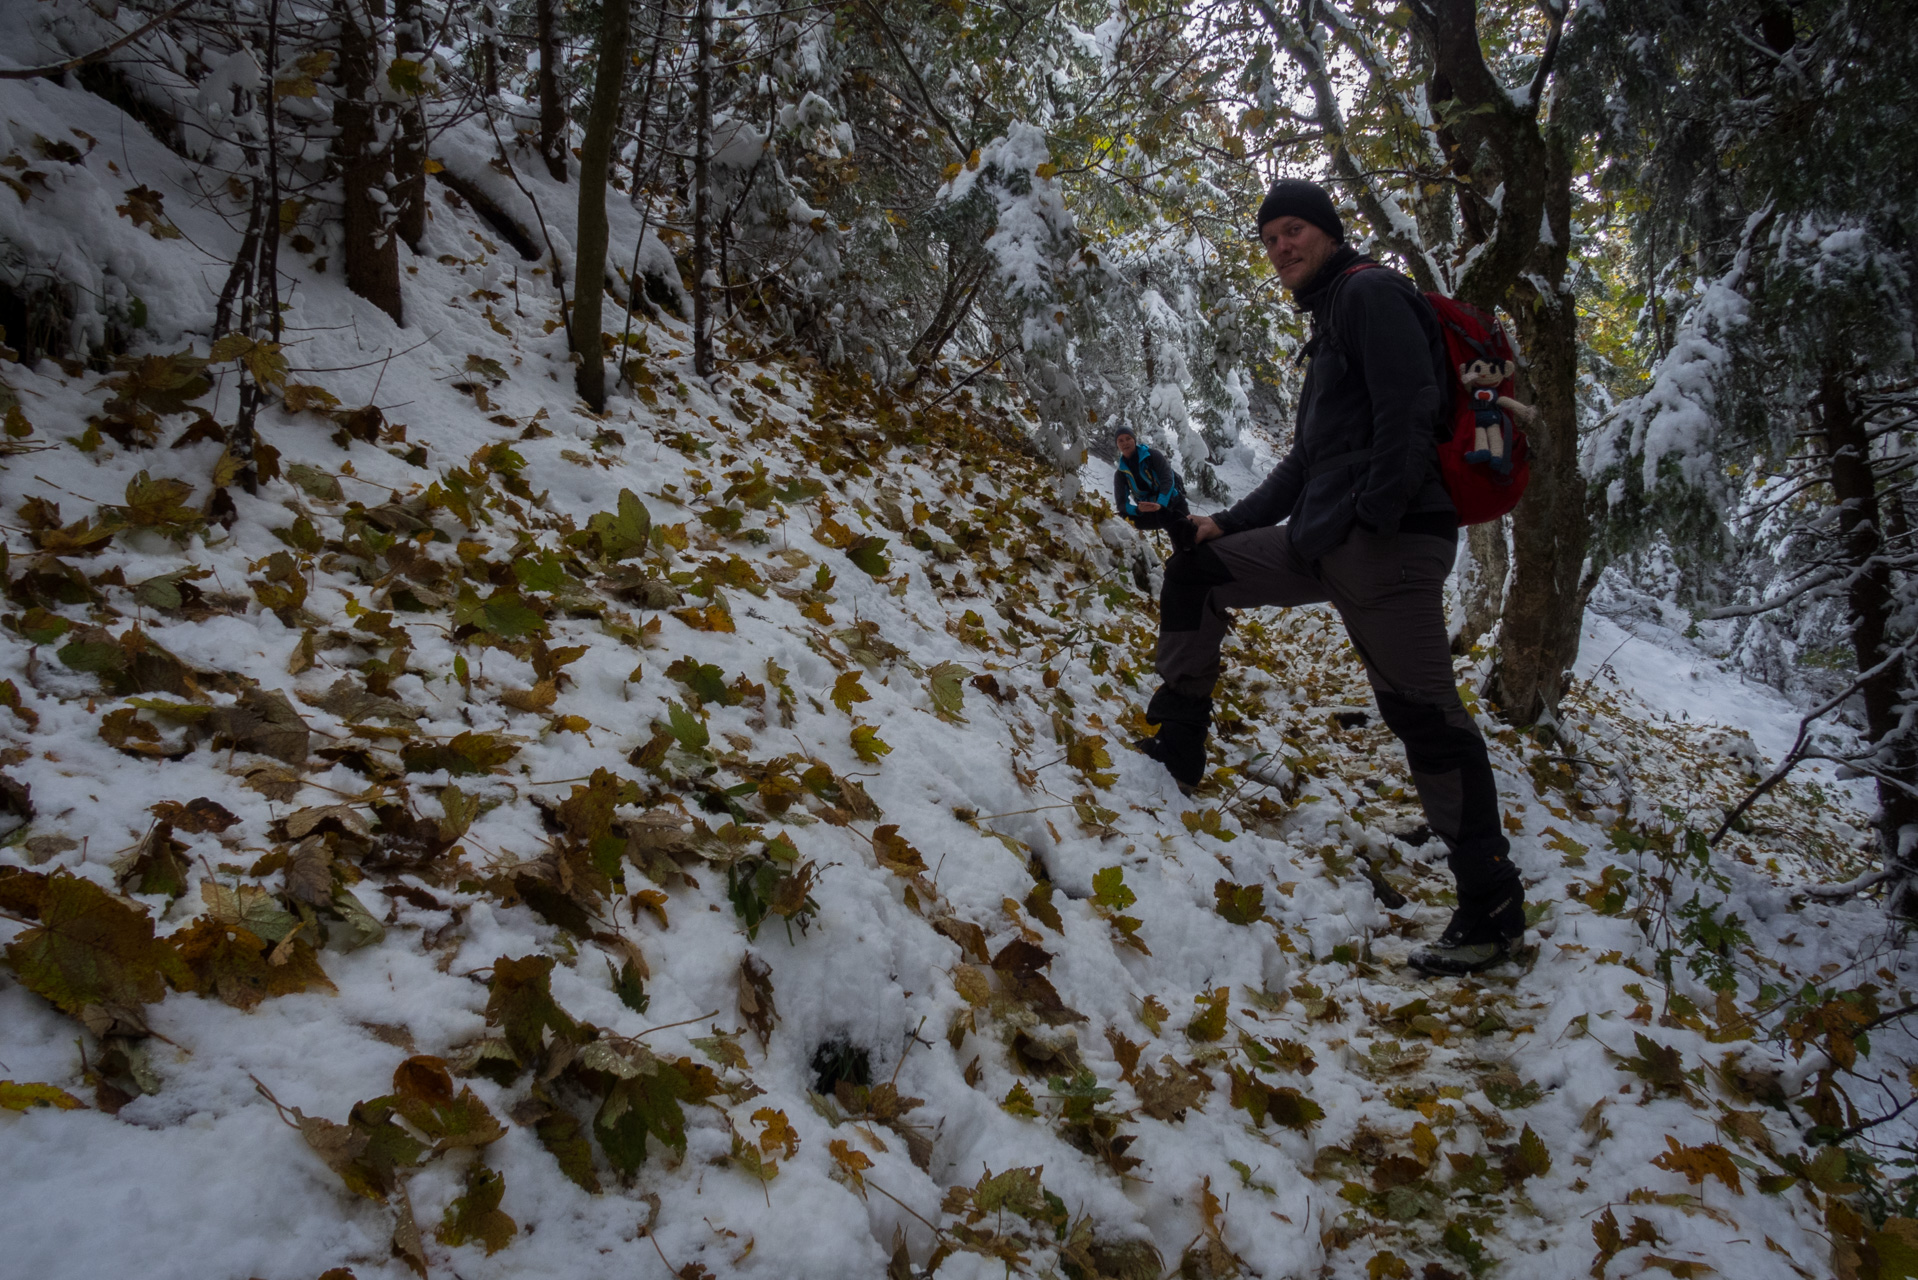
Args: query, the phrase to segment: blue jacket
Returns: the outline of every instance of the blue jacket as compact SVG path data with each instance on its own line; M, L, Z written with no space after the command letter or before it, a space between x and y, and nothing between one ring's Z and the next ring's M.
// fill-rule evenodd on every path
M1182 485L1176 471L1167 461L1152 453L1142 442L1131 460L1120 457L1114 480L1114 505L1121 515L1129 517L1138 515L1137 502L1146 501L1165 506L1182 493Z

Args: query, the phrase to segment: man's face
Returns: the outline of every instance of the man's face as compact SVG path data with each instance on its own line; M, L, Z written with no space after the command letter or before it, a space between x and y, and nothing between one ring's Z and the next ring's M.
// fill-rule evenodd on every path
M1269 259L1283 284L1295 292L1310 280L1338 247L1338 242L1318 226L1294 216L1283 216L1269 221L1260 228L1260 238Z
M1135 456L1137 451L1137 443L1135 437L1128 433L1121 433L1116 438L1116 444L1122 456L1129 460Z

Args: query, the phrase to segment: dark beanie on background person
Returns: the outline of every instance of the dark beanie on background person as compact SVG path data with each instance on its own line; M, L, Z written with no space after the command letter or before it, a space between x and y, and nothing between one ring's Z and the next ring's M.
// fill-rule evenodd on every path
M1281 217L1297 217L1323 230L1337 242L1345 240L1342 223L1330 196L1324 188L1309 181L1298 179L1280 179L1273 184L1258 210L1256 227L1261 230L1268 222Z

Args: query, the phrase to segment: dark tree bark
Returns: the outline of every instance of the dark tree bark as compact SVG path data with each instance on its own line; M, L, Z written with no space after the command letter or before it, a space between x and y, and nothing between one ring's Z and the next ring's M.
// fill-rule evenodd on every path
M1531 442L1531 481L1512 515L1513 570L1503 608L1500 640L1490 693L1506 718L1523 725L1552 719L1576 658L1589 583L1582 580L1590 535L1587 486L1578 466L1576 386L1578 371L1576 343L1578 320L1573 293L1564 280L1564 254L1556 251L1557 276L1534 276L1545 288L1528 283L1512 290L1509 303L1527 364L1522 373L1525 393L1539 415L1527 431Z
M497 98L499 93L498 71L499 67L499 46L494 5L483 1L479 16L479 24L481 29L480 74L482 93L490 101Z
M1906 683L1909 662L1894 657L1887 641L1895 605L1891 568L1885 556L1881 505L1870 455L1870 439L1842 369L1826 370L1815 408L1827 455L1832 492L1836 503L1843 564L1850 570L1847 603L1856 670L1869 674L1861 686L1867 740L1876 750L1869 764L1878 777L1878 835L1885 864L1896 885L1891 906L1896 913L1910 917L1918 903L1912 882L1916 869L1903 845L1903 831L1918 825L1918 801L1908 788L1918 784L1918 755L1909 732L1901 730L1900 691Z
M713 277L714 267L712 245L713 198L710 179L712 140L712 0L698 0L695 28L696 50L696 133L694 167L694 371L701 376L710 376L715 366L712 326L713 295L718 283Z
M913 370L900 385L901 393L909 391L930 373L944 348L968 315L988 275L990 260L982 253L968 258L949 251L944 291L933 317L906 355Z
M415 94L399 108L400 133L395 145L395 195L397 207L396 230L401 240L417 252L426 225L426 181L427 135L424 111L419 95ZM417 62L425 45L418 0L394 0L395 33L394 44L396 57Z
M340 30L339 99L333 112L338 128L334 150L343 185L344 263L348 288L389 314L396 323L403 323L396 239L392 229L392 146L381 142L382 133L392 134L391 108L382 105L374 81L379 63L378 35L385 17L384 0L335 0L334 13Z
M1512 517L1512 565L1490 694L1505 718L1523 725L1552 719L1577 653L1583 609L1591 584L1582 578L1590 533L1586 490L1577 462L1575 299L1568 282L1573 141L1560 124L1540 118L1543 93L1558 47L1564 10L1546 5L1549 35L1529 89L1513 94L1490 70L1480 43L1477 0L1413 0L1412 13L1435 69L1429 86L1447 160L1461 180L1461 216L1477 254L1458 282L1457 297L1486 309L1503 307L1513 316L1525 365L1519 376L1539 416L1528 432L1532 445L1531 481ZM1496 208L1482 193L1503 190Z
M575 379L578 392L596 412L604 412L606 397L604 357L601 333L608 226L605 204L613 139L617 130L627 59L629 0L603 0L593 92L580 155L582 170L579 186L577 266L571 334L572 346L580 361Z
M539 147L549 173L555 181L567 181L566 109L559 87L558 72L560 57L557 27L558 0L536 0L536 35L539 64L537 74L537 90L539 109Z
M643 198L643 180L652 114L652 100L655 89L661 52L666 33L668 16L663 1L655 13L649 58L641 87L641 98L634 127L635 149L632 164L632 198L636 203Z

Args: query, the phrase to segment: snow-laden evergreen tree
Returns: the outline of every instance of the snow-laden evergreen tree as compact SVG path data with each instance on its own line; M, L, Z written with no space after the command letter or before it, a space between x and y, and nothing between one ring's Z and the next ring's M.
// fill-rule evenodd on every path
M1684 598L1722 626L1724 643L1748 665L1813 694L1812 717L1773 781L1802 758L1832 756L1878 782L1880 848L1896 911L1913 913L1910 879L1918 849L1918 739L1914 739L1911 647L1918 638L1911 517L1918 403L1918 157L1908 143L1916 121L1906 88L1918 72L1918 38L1901 6L1876 0L1837 0L1786 7L1628 0L1593 18L1577 51L1618 182L1641 192L1634 230L1645 277L1656 281L1643 318L1648 337L1666 348L1649 390L1620 407L1590 444L1588 467L1605 498L1607 541L1627 553L1651 547L1674 560ZM1841 713L1858 733L1849 747L1819 734L1820 716ZM1805 680L1803 668L1839 674Z

